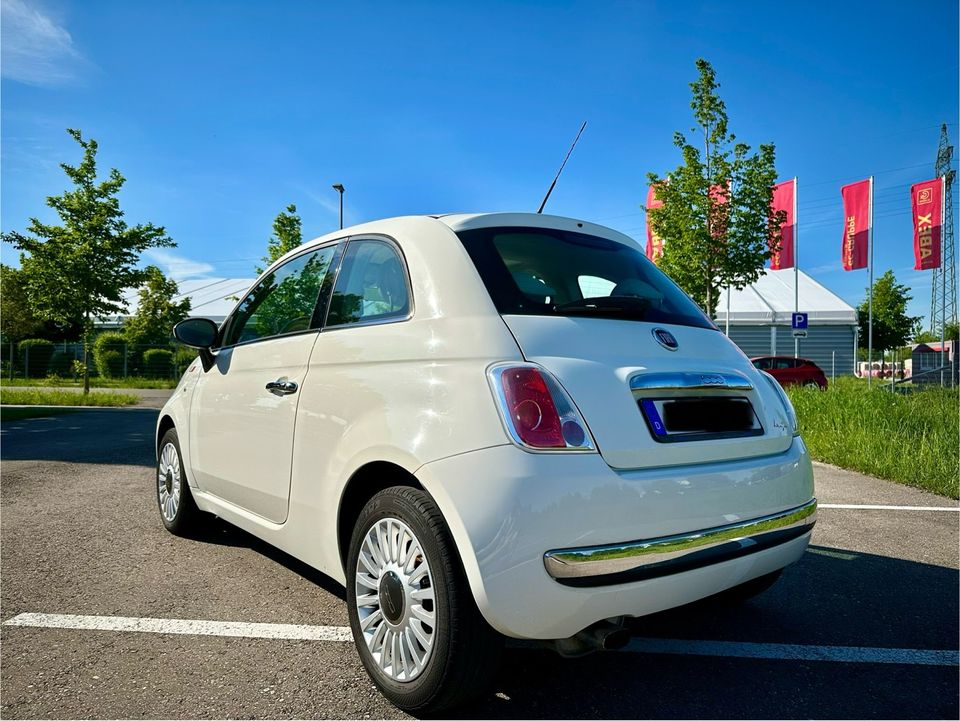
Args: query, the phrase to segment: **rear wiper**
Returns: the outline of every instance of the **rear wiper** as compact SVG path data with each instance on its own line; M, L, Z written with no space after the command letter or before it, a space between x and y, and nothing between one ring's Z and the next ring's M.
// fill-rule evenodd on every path
M586 298L553 306L553 312L560 315L571 314L592 314L627 313L632 316L641 317L650 309L651 304L648 299L635 296L610 296L606 297Z

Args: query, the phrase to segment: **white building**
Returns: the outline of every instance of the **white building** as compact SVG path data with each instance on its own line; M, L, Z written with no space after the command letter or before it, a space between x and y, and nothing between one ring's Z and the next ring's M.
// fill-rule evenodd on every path
M792 335L791 321L795 306L794 293L794 270L766 271L756 283L741 290L732 289L729 294L730 337L750 357L765 355L794 355L794 339ZM808 314L807 337L799 339L799 356L815 361L828 376L835 367L836 374L853 374L856 355L857 329L857 313L855 309L804 272L799 270L799 310ZM715 319L722 331L726 329L728 300L727 289L722 289Z

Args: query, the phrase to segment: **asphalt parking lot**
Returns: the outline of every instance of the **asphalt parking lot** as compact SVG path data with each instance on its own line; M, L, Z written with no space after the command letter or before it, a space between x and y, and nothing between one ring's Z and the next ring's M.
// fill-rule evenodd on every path
M87 410L49 418L5 422L0 437L2 463L0 547L0 680L3 718L405 717L381 697L368 680L351 643L338 640L347 621L342 588L315 571L218 520L201 540L182 540L164 532L154 507L152 437L155 409ZM811 549L771 590L743 606L731 608L705 602L634 621L629 649L570 660L534 648L509 647L495 688L479 705L462 710L463 717L756 718L958 718L958 521L955 501L824 466L817 466L817 493L822 505ZM120 620L116 618L231 622L235 625L168 625ZM141 627L142 633L114 629L126 624ZM273 628L256 624L300 624Z

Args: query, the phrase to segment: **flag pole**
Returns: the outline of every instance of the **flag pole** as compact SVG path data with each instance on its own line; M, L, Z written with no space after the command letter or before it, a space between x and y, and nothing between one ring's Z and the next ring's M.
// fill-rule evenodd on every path
M873 334L872 322L873 318L874 248L873 210L874 182L874 177L870 175L869 183L868 239L869 253L869 289L868 312L868 387L872 387L872 377L873 373L872 362Z
M946 303L945 299L946 295L946 276L944 264L945 256L944 250L945 246L944 229L945 231L945 207L946 185L946 175L941 176L941 212L940 221L941 225L940 236L940 265L942 276L945 281L941 283L942 289L942 294L941 341L941 387L945 386L943 371L947 357L945 353ZM951 363L950 374L952 380L953 374L953 369Z
M725 333L729 339L730 333L730 286L728 282L726 297L726 308L725 329Z
M793 180L793 256L795 291L795 313L799 313L798 263L798 243L799 239L798 228L798 186L796 175ZM795 337L795 358L799 358L799 337Z

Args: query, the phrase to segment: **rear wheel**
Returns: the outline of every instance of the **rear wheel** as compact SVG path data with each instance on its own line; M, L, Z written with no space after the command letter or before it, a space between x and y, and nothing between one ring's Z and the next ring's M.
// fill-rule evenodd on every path
M191 494L182 460L176 429L170 428L160 440L157 467L156 496L162 522L166 529L176 535L184 536L196 534L202 524L202 514L197 507Z
M815 389L819 390L820 386L816 381L810 380L804 383L804 387L812 389Z
M410 487L391 487L375 495L361 511L352 535L347 563L347 586L350 623L360 658L372 680L392 704L411 712L435 712L470 701L488 688L495 674L503 639L488 626L475 605L452 538L438 508L426 493Z

